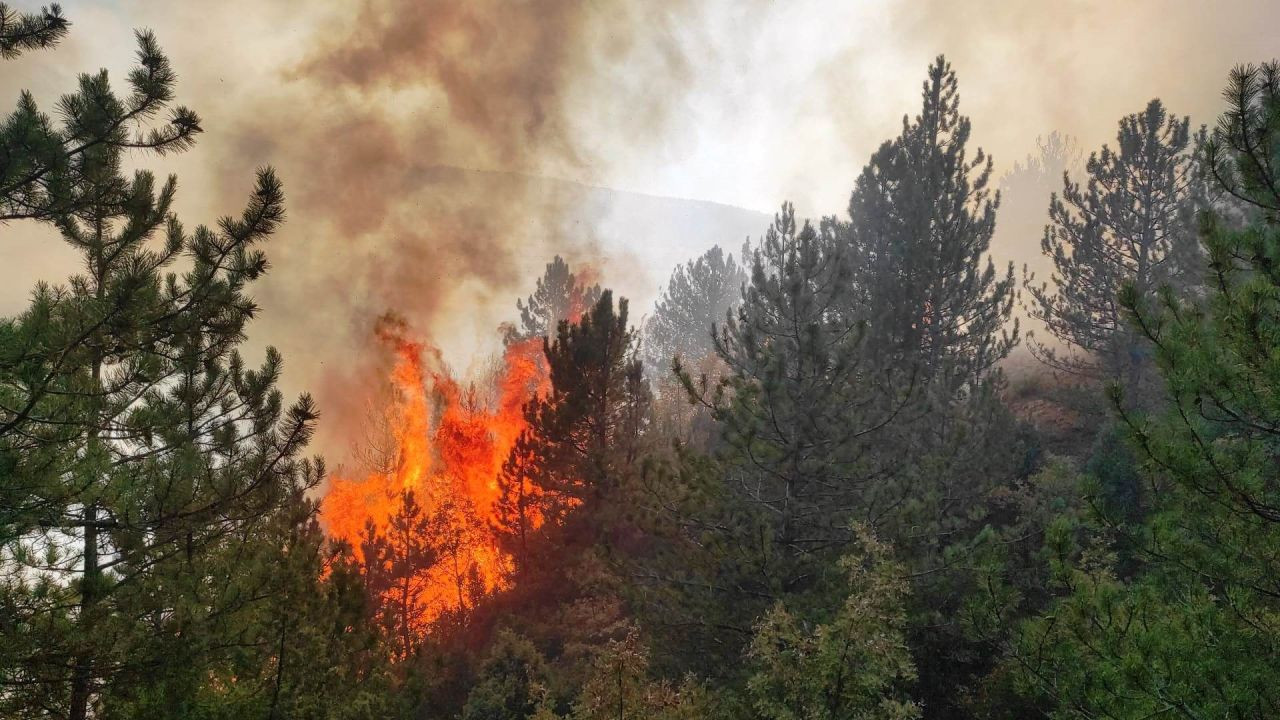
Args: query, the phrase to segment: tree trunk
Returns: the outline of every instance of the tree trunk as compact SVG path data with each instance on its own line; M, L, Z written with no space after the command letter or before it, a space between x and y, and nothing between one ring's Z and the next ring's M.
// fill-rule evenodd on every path
M96 598L99 572L98 562L97 504L88 504L83 511L84 531L84 576L82 581L80 613L78 620L80 638L88 643L93 633L90 618ZM75 662L70 695L69 720L86 720L92 688L92 653L86 649L81 651Z

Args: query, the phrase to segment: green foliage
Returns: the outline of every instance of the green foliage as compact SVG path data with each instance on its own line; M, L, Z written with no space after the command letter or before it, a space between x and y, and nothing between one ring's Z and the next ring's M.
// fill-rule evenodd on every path
M1080 491L1082 479L1074 469L1061 460L1053 460L1037 473L1007 492L1000 500L1000 512L1013 520L1000 528L988 527L977 539L972 557L982 591L969 598L962 612L967 628L980 637L998 642L1006 632L1012 618L1037 612L1046 601L1050 564L1064 543L1074 549L1074 531L1080 524L1084 509Z
M325 548L325 538L314 518L304 524L280 522L280 535L260 539L264 548L284 547L269 568L276 593L242 615L232 630L242 644L221 658L191 657L191 666L159 676L159 681L142 682L127 695L116 695L101 705L103 718L169 717L226 720L246 717L350 720L392 717L402 710L387 664L388 648L381 642L377 627L368 622L365 592L357 563L345 548ZM304 502L298 510L309 516L311 508Z
M38 290L35 311L17 322L47 322L41 342L53 355L7 344L20 376L31 369L43 383L34 394L20 380L0 388L6 406L30 409L10 422L24 429L0 437L0 449L12 467L4 490L18 498L7 506L5 533L17 561L39 571L19 574L5 591L42 597L22 611L24 642L34 643L21 674L43 692L66 682L59 652L77 658L71 679L73 714L108 677L116 687L127 687L134 673L153 675L166 638L186 652L217 652L224 642L215 635L204 648L197 633L258 595L255 578L226 568L231 557L258 551L255 529L294 504L321 478L322 467L297 457L312 434L316 414L309 396L287 409L274 385L282 369L279 354L270 349L261 370L246 369L236 347L255 308L242 289L265 268L265 258L252 246L270 234L281 216L282 193L271 171L260 172L258 187L241 220L224 219L219 233L200 227L189 237L169 214L174 182L155 194L148 174L140 173L128 187L107 176L92 207L56 219L66 240L83 252L88 273L73 278L67 288ZM50 622L77 604L73 627L44 636ZM191 266L182 276L161 277L160 270L182 256ZM165 233L162 250L150 250L148 241L160 229Z
M1223 187L1252 206L1249 224L1239 229L1212 212L1202 218L1202 237L1209 254L1212 290L1204 301L1181 299L1166 291L1158 307L1147 301L1137 287L1129 286L1120 298L1135 327L1152 346L1173 406L1153 418L1130 411L1118 390L1114 398L1153 490L1149 520L1124 536L1144 565L1139 575L1128 582L1116 579L1114 554L1097 554L1059 565L1058 582L1063 598L1024 628L1016 654L1028 690L1049 700L1059 717L1153 717L1269 717L1280 702L1274 686L1280 637L1276 579L1280 574L1280 520L1274 432L1280 407L1276 401L1280 380L1274 356L1280 334L1280 276L1273 271L1280 241L1280 186L1272 169L1280 158L1280 65L1236 69L1226 95L1231 104L1205 151Z
M12 59L26 51L53 47L67 34L69 23L62 14L60 6L56 4L41 8L38 13L20 13L0 2L0 59Z
M848 232L855 283L865 305L869 334L868 348L879 356L879 363L917 374L950 389L980 382L1017 342L1018 324L1006 331L1013 303L1014 280L1012 262L1000 278L987 254L994 230L999 197L990 197L991 158L978 149L971 161L966 148L971 132L970 120L959 113L958 81L949 63L940 56L929 68L923 91L921 112L911 121L904 117L901 136L883 144L860 175L850 199Z
M1149 575L1131 584L1120 583L1104 569L1074 571L1062 584L1068 596L1043 616L1027 624L1019 639L1018 657L1023 664L1028 688L1055 706L1054 716L1065 718L1097 717L1138 718L1165 715L1191 717L1269 717L1276 700L1274 688L1276 639L1273 623L1258 627L1240 621L1240 612L1254 618L1260 609L1250 598L1229 591L1224 596L1186 578Z
M1045 343L1031 343L1036 355L1054 367L1093 376L1120 379L1135 393L1145 368L1147 349L1127 323L1117 297L1123 285L1130 284L1144 296L1169 283L1184 289L1194 283L1200 258L1193 218L1198 176L1187 118L1172 117L1159 99L1151 101L1143 112L1124 117L1119 124L1116 149L1105 145L1086 162L1088 181L1084 186L1064 175L1062 194L1053 196L1049 208L1050 223L1042 240L1042 252L1054 261L1053 288L1029 275L1023 282L1030 297L1027 311L1044 324L1050 334L1069 348L1065 353Z
M649 652L640 641L638 632L633 627L621 640L609 640L594 656L591 670L569 717L573 720L609 720L630 718L660 720L701 720L714 718L714 705L704 689L690 680L679 686L649 677Z
M548 669L545 660L530 641L508 630L502 630L493 643L468 698L462 714L463 720L520 720L531 716L537 709L544 694Z
M1137 463L1123 428L1112 423L1100 429L1083 468L1084 472L1094 478L1099 487L1101 499L1107 514L1119 522L1132 522L1141 519L1143 499L1143 483Z
M62 97L58 103L59 127L38 108L32 95L24 91L14 112L0 124L0 220L34 219L57 224L61 218L102 205L100 192L109 192L122 197L138 192L137 184L150 175L141 171L135 174L133 191L128 180L118 172L123 151L163 154L188 149L202 130L198 116L184 106L171 107L176 75L151 32L138 32L138 64L128 75L129 94L122 98L113 93L105 70L93 75L80 75L77 91ZM66 24L54 7L38 22L44 30L29 28L28 41L47 44L66 32ZM0 25L0 55L23 46L11 36L6 40L5 27ZM6 7L0 5L0 23L14 16Z
M598 284L587 285L584 278L571 272L568 264L558 254L546 267L544 274L537 282L535 291L524 301L516 301L521 318L520 336L529 338L553 336L562 321L575 322L582 313L596 304L600 297L601 290Z
M653 314L644 325L644 353L655 378L666 378L670 373L672 360L678 356L687 365L714 354L715 327L723 324L731 311L741 297L742 288L747 279L746 269L737 263L732 254L726 254L718 245L696 259L678 267L673 271Z
M257 308L246 290L268 267L261 246L283 219L283 190L273 171L262 169L244 213L188 232L172 213L177 180L158 181L145 169L124 175L125 152L171 152L187 148L200 129L196 115L181 107L150 127L171 103L175 74L151 34L139 33L139 65L129 74L129 94L116 97L105 73L81 77L79 89L59 102L60 128L39 112L28 93L0 130L0 215L50 223L81 257L83 270L61 286L38 285L26 313L0 322L0 468L0 713L8 717L136 717L341 716L325 708L338 699L373 716L383 704L362 692L378 671L349 608L350 586L340 568L322 581L320 532L307 493L323 480L323 464L302 456L318 416L309 395L288 406L276 386L282 371L282 357L270 347L260 368L248 367L237 349ZM36 20L0 9L0 40L7 53L53 43L66 28L55 6Z
M906 623L904 602L908 589L900 568L889 558L889 549L864 532L859 535L857 554L847 556L839 563L848 574L848 596L830 618L815 624L788 611L783 600L761 619L748 652L753 671L747 686L758 717L771 720L835 720L859 718L902 720L920 717L920 707L906 698L904 689L916 676L903 633Z

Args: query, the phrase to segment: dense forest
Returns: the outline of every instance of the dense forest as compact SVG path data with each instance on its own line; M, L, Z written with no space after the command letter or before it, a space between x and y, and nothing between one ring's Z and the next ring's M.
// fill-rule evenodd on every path
M1156 99L1117 121L1115 139L1061 173L1070 142L1055 134L1016 172L1042 175L1054 190L1043 216L1041 275L993 264L989 247L1002 211L992 159L972 143L955 72L943 56L926 68L919 103L855 178L845 213L805 221L788 203L735 253L717 247L674 270L655 309L642 318L594 272L556 257L511 314L491 376L464 383L446 374L403 318L388 312L376 334L395 361L386 406L355 445L361 466L332 473L308 445L324 412L307 394L290 402L277 387L286 361L273 349L258 363L240 354L258 310L251 288L270 269L267 247L286 216L285 182L264 164L243 207L211 225L185 225L173 211L178 181L146 170L147 159L191 149L203 121L179 103L175 71L152 33L138 32L136 65L124 80L87 73L50 109L25 93L0 126L0 222L49 225L80 258L79 272L56 284L34 284L26 311L0 321L0 718L314 718L906 720L912 718L1275 718L1280 705L1280 64L1241 65L1226 78L1217 124L1199 129ZM58 7L26 14L0 4L0 57L49 52L71 29Z

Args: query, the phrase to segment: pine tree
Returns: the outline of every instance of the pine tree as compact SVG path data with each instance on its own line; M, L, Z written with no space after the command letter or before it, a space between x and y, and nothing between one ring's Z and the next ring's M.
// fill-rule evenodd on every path
M527 533L533 522L530 516L534 512L545 526L564 533L561 541L577 546L603 540L611 500L615 500L640 460L641 444L650 396L640 360L636 356L635 331L628 327L627 300L620 300L615 311L611 290L604 290L593 307L575 323L560 321L555 340L544 340L544 351L550 371L551 390L527 403L525 412L528 427L521 435L499 481L502 492L501 507L508 509L509 520L502 530L509 538L519 536L523 551L527 551Z
M257 308L245 290L268 266L259 247L283 218L283 193L272 170L262 170L244 215L187 232L171 213L177 181L158 183L148 171L122 175L123 154L128 149L175 150L187 146L199 127L194 115L179 108L162 127L133 134L137 124L168 106L174 75L153 37L143 32L129 98L114 97L105 74L82 77L80 91L62 100L65 128L53 132L27 96L6 127L6 141L39 136L38 150L26 158L14 145L5 145L4 219L30 218L51 222L82 257L85 270L63 286L39 286L26 314L0 324L0 508L0 542L8 571L0 583L6 641L0 655L0 701L9 717L54 714L79 720L133 704L148 683L186 702L205 679L190 672L235 650L253 602L278 590L270 576L238 562L270 564L269 528L285 521L306 490L319 482L323 468L301 457L317 416L309 396L286 408L277 389L282 358L271 348L261 369L247 368L237 349Z
M1131 284L1144 296L1152 295L1165 283L1184 287L1193 282L1199 251L1191 214L1196 175L1188 118L1171 117L1161 101L1153 99L1142 113L1127 116L1120 121L1116 149L1104 145L1100 152L1091 155L1086 166L1089 181L1084 186L1065 175L1061 196L1052 197L1049 208L1050 223L1042 240L1042 252L1054 262L1053 286L1026 278L1030 314L1045 325L1049 333L1068 348L1065 353L1045 343L1032 342L1031 350L1052 366L1088 376L1121 380L1135 391L1147 364L1145 343L1126 325L1118 298L1122 285Z
M492 525L503 548L513 559L517 567L528 563L530 538L543 520L542 506L544 495L539 486L535 484L535 478L550 460L544 453L550 449L533 433L526 432L519 435L497 480L500 493L495 505L495 516L492 521Z
M348 547L328 545L311 502L300 496L290 509L259 529L223 572L236 575L241 586L261 592L253 604L230 617L219 631L235 639L235 647L217 655L168 656L179 666L154 675L123 693L116 693L98 709L103 718L178 717L225 720L247 717L277 718L306 717L365 718L394 716L399 698L391 681L390 649L383 644L378 627L370 621L360 569Z
M729 371L714 385L676 366L693 400L708 405L720 428L721 446L713 458L681 450L670 467L660 467L648 484L649 531L655 535L654 556L643 558L633 575L644 580L642 599L650 625L664 636L663 648L680 648L680 660L699 672L739 674L739 659L757 618L784 597L801 604L826 602L841 582L834 562L852 539L850 521L876 523L901 502L901 489L889 477L900 460L874 451L912 394L910 377L872 369L864 356L861 316L843 311L852 305L851 269L834 220L800 226L788 203L753 250L751 279L742 292L742 301L716 337L716 352Z
M919 372L923 386L939 383L950 392L980 383L1017 342L1017 320L1009 333L1004 328L1012 309L1014 285L1012 263L1000 278L988 256L1000 196L991 197L988 187L993 161L979 149L971 161L965 149L971 134L970 120L959 113L958 83L949 63L941 56L930 67L923 89L923 107L913 121L904 117L902 135L880 147L858 179L850 201L848 230L855 284L862 295L852 311L868 313L868 350L883 356L879 362Z
M521 317L520 335L527 338L553 336L560 321L576 322L578 316L596 303L602 292L598 284L587 285L583 278L571 272L569 265L557 254L552 262L547 264L543 277L538 280L535 291L524 301L516 301Z
M1053 272L1052 259L1038 253L1028 258L1025 251L1028 238L1042 237L1047 221L1046 209L1053 195L1061 188L1064 174L1077 176L1083 171L1085 159L1077 138L1055 131L1044 137L1037 137L1037 150L1019 161L1000 177L997 185L1001 198L997 225L992 240L995 251L1007 256L1022 256L1024 263L1022 270L1024 279L1032 273L1040 277L1047 277ZM1028 336L1035 333L1037 329L1029 329Z
M958 80L949 63L941 56L928 68L919 115L904 118L900 136L883 144L860 175L851 196L846 234L858 303L848 311L866 316L867 337L864 351L870 363L912 376L916 398L881 437L874 451L897 459L892 478L880 482L899 490L894 511L874 520L877 532L893 544L914 574L909 637L918 659L922 700L933 717L951 717L959 690L983 659L952 619L974 585L964 559L970 544L981 532L1000 486L1012 484L1021 462L1021 445L1014 421L999 398L1004 382L999 366L1019 340L1018 322L1010 322L1015 290L1012 263L999 275L989 255L1000 197L989 189L993 162L980 148L970 158L971 123L960 111Z
M62 14L60 6L56 4L41 8L38 13L20 13L0 2L0 59L13 59L25 51L48 48L57 44L68 33L69 23Z
M369 621L369 609L362 570L347 546L330 544L312 512L308 524L290 526L283 542L271 547L284 547L282 563L278 556L271 572L284 575L284 591L276 594L255 623L261 640L254 651L236 655L237 664L230 664L220 684L207 683L216 697L218 686L244 687L246 703L223 714L227 719L254 716L270 718L313 717L357 718L394 717L401 698L391 680L390 653L375 625Z
M736 262L732 254L727 254L717 245L696 259L676 268L656 305L654 314L644 325L644 352L650 371L657 377L669 376L672 359L679 356L687 367L714 353L714 326L723 324L728 313L737 303L747 276L745 269Z
M1134 333L1150 344L1170 396L1170 406L1153 417L1134 410L1118 388L1112 397L1140 461L1151 500L1151 514L1137 527L1102 512L1093 521L1106 532L1084 562L1061 557L1054 568L1061 597L1044 615L1026 624L1013 651L1029 689L1053 704L1059 717L1154 716L1263 718L1274 715L1280 701L1274 682L1280 659L1280 585L1280 480L1275 447L1280 381L1273 359L1280 334L1280 274L1276 273L1280 226L1280 63L1237 68L1225 93L1229 106L1205 150L1211 173L1231 195L1250 206L1249 223L1241 228L1215 211L1202 215L1201 234L1208 255L1208 297L1183 298L1168 290L1153 300L1135 283L1127 284L1116 302L1127 311ZM1134 549L1140 572L1120 576L1112 549L1103 541L1111 535Z
M785 204L753 255L752 282L745 287L742 303L717 337L717 350L731 372L711 399L728 444L749 461L745 469L751 479L743 479L744 498L777 516L775 541L793 561L831 542L830 532L843 521L835 518L836 508L845 508L849 492L875 472L865 464L866 437L889 420L893 408L877 409L874 403L881 400L873 376L861 367L862 333L861 321L838 311L850 291L848 265L828 220L816 228L811 225L797 226L793 207Z
M1002 176L999 183L1002 197L1010 192L1043 195L1045 200L1059 185L1063 174L1078 169L1083 161L1083 154L1075 137L1055 131L1044 138L1037 136L1037 150L1034 155L1028 154L1023 161L1015 162L1014 166ZM1043 213L1044 204L1037 204L1037 213Z
M1015 290L1012 263L999 275L989 254L1001 197L989 189L993 162L980 148L969 157L972 126L960 110L958 80L949 63L941 56L928 68L919 115L904 118L901 135L881 146L858 179L850 199L847 234L859 303L848 312L865 314L868 329L865 352L870 362L912 375L917 398L882 437L875 451L898 459L891 480L881 482L898 489L900 501L893 512L875 520L876 531L893 544L916 577L912 590L910 638L920 674L921 699L933 717L957 715L955 697L983 659L952 619L974 586L964 559L972 542L982 531L1001 485L1011 485L1021 463L1021 445L1015 422L999 398L1004 382L999 366L1019 340L1018 322L1010 322Z
M878 472L866 451L872 435L888 424L898 410L911 379L869 368L865 363L862 317L844 311L851 288L849 265L831 219L818 226L797 226L793 206L785 205L754 253L752 274L735 317L730 317L717 340L717 351L732 373L719 388L716 417L723 424L726 440L760 472L761 487L747 493L778 517L778 544L797 557L830 543L829 532L844 522L835 515L844 510L876 516L875 501L850 507L846 501Z
M499 520L493 524L500 541L515 559L511 588L495 596L488 610L532 640L551 666L550 694L540 691L535 717L554 717L565 709L586 674L591 649L617 637L625 620L625 607L618 596L620 559L634 554L636 485L647 451L649 393L636 347L636 331L629 326L626 299L614 303L612 291L604 290L596 303L575 322L560 321L555 337L544 340L544 354L550 373L550 388L525 404L526 426L500 476Z
M414 655L427 631L428 605L428 572L442 561L442 544L437 537L435 520L417 499L412 490L406 490L399 495L396 509L383 530L370 523L362 535L362 549L366 586L377 623L392 641L395 659L403 661Z
M80 75L77 91L62 98L57 105L62 127L56 127L50 118L41 112L29 91L22 94L16 110L0 125L0 221L30 219L51 222L94 204L112 172L98 170L118 162L124 151L163 154L188 149L202 130L198 116L184 106L171 107L176 75L151 32L138 32L138 64L129 74L130 95L120 99L112 90L105 70L93 75ZM15 21L12 11L0 5L0 57L31 47L47 46L66 34L67 24L55 5L38 17L26 16ZM125 193L128 179L117 175L113 192ZM153 123L155 117L167 113L163 122Z
M53 390L34 405L28 425L52 430L6 436L2 451L10 469L6 491L22 499L4 534L17 564L47 571L17 578L4 592L37 599L21 613L33 655L17 657L23 678L44 693L68 693L54 704L73 718L87 717L91 705L128 687L141 675L154 676L165 653L216 653L235 638L219 637L211 620L237 611L251 596L236 589L245 576L222 566L223 559L253 542L251 529L270 520L320 480L320 471L298 457L311 435L316 413L309 397L286 409L275 386L281 371L280 356L271 349L261 370L247 370L236 348L255 309L243 289L265 269L265 257L252 246L270 234L281 216L282 194L271 171L262 171L254 198L240 220L224 219L218 232L201 227L188 237L168 212L172 183L157 197L148 175L138 176L125 197L105 193L102 203L58 220L65 238L84 253L88 271L63 288L39 290L34 313L45 313L57 354L22 358ZM161 269L181 256L192 264L185 276L161 278ZM163 226L166 236L162 251L147 250L148 240Z
M15 112L0 127L0 221L31 219L51 224L61 231L74 217L114 212L124 229L117 251L131 250L165 223L176 185L171 179L157 191L153 175L139 170L130 181L119 172L124 152L150 151L161 154L188 148L201 130L196 114L182 107L171 110L168 122L151 128L147 121L169 108L176 76L151 33L139 33L138 65L129 75L130 96L123 102L115 97L105 73L81 76L79 91L60 100L61 129L38 110L30 93L24 93ZM68 326L55 309L65 292L37 284L29 310L18 319L4 323L5 342L0 347L0 437L16 451L28 452L27 465L34 467L50 461L36 456L57 451L74 431L55 417L59 412L74 415L80 410L65 400L69 393L54 386L75 372L82 344L98 329L136 322L124 317L126 309L149 302L145 265L130 270L125 262L118 262L123 277L77 328ZM18 484L0 489L0 528L7 526L9 517L31 510L37 490ZM44 22L49 32L37 32L31 18L13 21L12 14L0 16L53 43L67 30L55 5ZM164 231L172 236L158 253L147 251L156 272L181 254L181 227L175 223ZM153 328L150 337L161 343L174 325ZM208 290L194 285L187 290L191 297L200 297ZM215 275L189 279L212 283ZM78 249L85 249L82 241L72 239ZM138 278L123 278L124 272L135 273Z

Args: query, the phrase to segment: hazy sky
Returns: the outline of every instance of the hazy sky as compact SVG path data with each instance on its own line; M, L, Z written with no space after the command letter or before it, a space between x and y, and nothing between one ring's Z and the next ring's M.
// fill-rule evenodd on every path
M62 3L73 29L61 47L4 63L0 94L11 104L22 87L32 89L47 110L80 72L106 67L119 79L133 58L132 28L153 28L180 75L178 99L201 114L206 131L192 151L144 165L180 176L179 212L189 225L240 210L258 165L274 164L285 182L290 220L268 251L277 267L257 291L265 310L258 326L292 363L291 388L330 382L334 364L360 365L371 316L396 308L458 363L505 317L553 251L602 267L604 283L655 290L671 270L654 259L694 255L715 242L737 249L740 235L635 238L581 227L562 196L535 192L524 182L445 183L432 168L449 166L550 177L633 192L703 200L770 212L788 198L806 215L842 213L855 176L874 148L899 130L903 113L916 112L926 65L945 52L960 76L961 110L973 118L974 141L995 154L998 172L1034 149L1036 137L1057 129L1076 136L1087 151L1112 138L1117 120L1157 96L1196 123L1213 122L1226 72L1236 63L1266 60L1279 53L1280 3L1237 0L1060 0L1056 2L636 0L334 0L107 1ZM75 269L71 256L48 231L16 224L0 229L0 312L17 312L36 279L59 280ZM1035 236L1008 251L1018 262L1037 250Z
M179 98L203 114L207 131L199 149L177 164L193 189L234 160L227 153L258 152L248 163L288 164L286 140L264 131L334 122L351 101L371 101L388 126L436 125L472 113L457 125L503 137L460 152L450 138L415 148L415 160L540 173L627 190L709 200L766 211L790 197L806 212L841 210L853 176L876 145L895 131L903 113L914 109L925 67L936 53L947 53L960 75L964 111L974 119L975 138L1006 165L1031 148L1036 136L1055 129L1069 131L1090 147L1109 138L1120 114L1136 111L1153 95L1200 121L1211 119L1225 72L1235 63L1272 57L1280 3L1242 0L1061 0L1054 3L908 0L672 1L442 0L83 2L63 2L74 32L60 49L7 63L0 89L7 97L26 86L48 98L68 87L77 72L102 67L121 72L132 57L131 28L153 28L183 77ZM502 144L540 143L513 153ZM376 130L351 126L354 135ZM369 138L346 138L357 147Z

